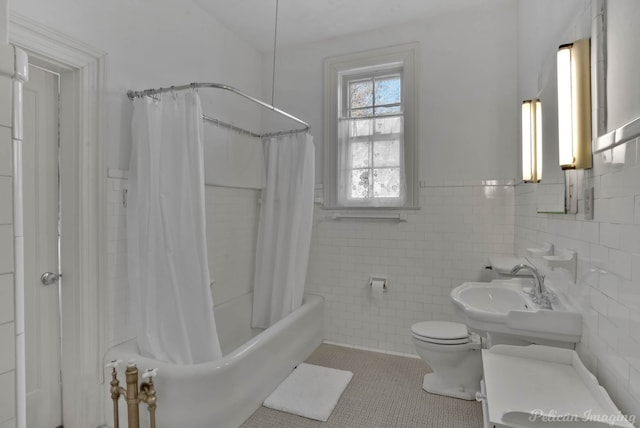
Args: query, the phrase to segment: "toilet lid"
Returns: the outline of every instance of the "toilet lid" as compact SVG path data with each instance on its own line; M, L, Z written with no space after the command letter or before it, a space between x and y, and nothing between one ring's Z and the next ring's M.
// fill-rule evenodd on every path
M469 340L469 334L466 325L459 323L443 321L427 321L417 323L411 326L411 332L418 337L423 338L427 341L434 343L453 344L467 343Z
M469 337L460 339L451 339L447 340L431 338L420 336L415 334L411 334L415 339L425 343L428 343L440 345L460 345L469 343L471 340Z

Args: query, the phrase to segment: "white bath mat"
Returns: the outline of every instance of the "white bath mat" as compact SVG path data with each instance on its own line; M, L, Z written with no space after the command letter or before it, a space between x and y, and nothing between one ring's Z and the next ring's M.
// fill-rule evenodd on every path
M267 407L320 421L327 421L344 390L353 376L352 372L302 363L289 375L263 403Z

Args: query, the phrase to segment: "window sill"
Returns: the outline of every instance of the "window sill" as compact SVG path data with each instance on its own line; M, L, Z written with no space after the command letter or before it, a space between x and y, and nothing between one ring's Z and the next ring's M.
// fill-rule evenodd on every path
M346 212L350 211L360 213L374 213L385 212L408 211L416 211L422 208L419 206L412 206L390 207L356 207L334 206L321 206L320 209L327 211L333 211Z
M408 215L405 213L395 213L387 212L389 213L351 212L335 212L332 214L325 217L334 221L376 221L395 222L399 223L408 221Z

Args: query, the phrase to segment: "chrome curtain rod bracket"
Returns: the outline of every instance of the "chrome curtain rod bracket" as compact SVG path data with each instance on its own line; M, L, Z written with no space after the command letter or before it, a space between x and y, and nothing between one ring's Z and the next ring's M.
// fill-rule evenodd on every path
M190 89L207 88L222 89L236 94L261 106L301 124L304 128L285 132L283 133L307 131L310 129L310 125L306 122L294 116L267 103L249 95L243 92L238 89L228 85L216 83L198 83L194 82L186 85L173 86L166 88L147 89L140 91L127 91L128 98L132 100L146 96L153 96L161 93L182 91ZM237 130L246 132L253 135L266 136L281 133L261 134L257 134L234 126ZM204 119L219 123L224 122L208 117ZM225 123L224 125L230 125Z

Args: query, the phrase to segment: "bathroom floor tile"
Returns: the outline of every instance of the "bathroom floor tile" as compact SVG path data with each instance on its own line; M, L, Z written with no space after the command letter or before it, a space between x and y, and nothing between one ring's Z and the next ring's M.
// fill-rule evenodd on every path
M263 407L259 408L240 428L250 428L412 428L479 428L483 427L481 407L480 403L430 394L422 390L423 375L431 369L422 360L399 356L367 351L327 344L323 344L307 359L307 363L351 371L355 374L327 422L321 422Z

